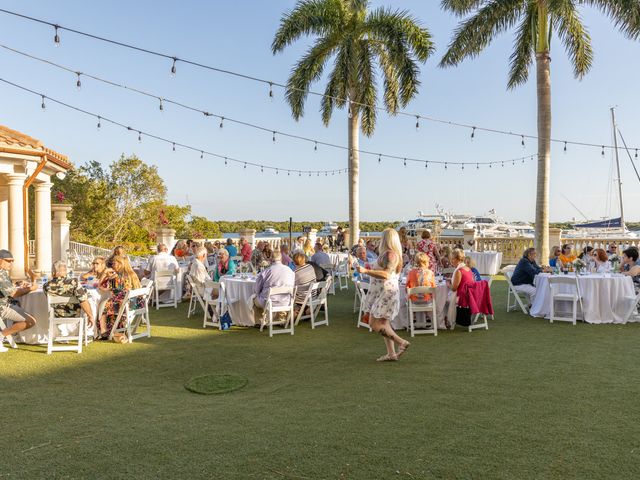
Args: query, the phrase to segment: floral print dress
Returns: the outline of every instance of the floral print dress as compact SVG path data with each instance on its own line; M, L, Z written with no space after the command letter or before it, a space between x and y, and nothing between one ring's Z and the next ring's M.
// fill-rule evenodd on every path
M112 279L105 279L101 284L101 288L108 288L111 292L111 297L106 301L103 313L104 313L108 331L112 329L113 325L116 320L123 301L132 287L129 281L123 275L119 275ZM140 297L139 296L129 307L135 309L144 307L144 299ZM118 327L122 327L122 323L118 326Z
M430 239L421 239L417 244L417 249L427 255L429 259L430 264L430 269L437 270L439 266L437 259L437 245Z
M370 286L363 305L363 311L370 314L373 317L391 320L397 316L399 312L399 276L396 272L396 268L401 261L394 252L388 251L381 254L373 268L375 270L384 270L390 273L389 279L386 280L370 277Z

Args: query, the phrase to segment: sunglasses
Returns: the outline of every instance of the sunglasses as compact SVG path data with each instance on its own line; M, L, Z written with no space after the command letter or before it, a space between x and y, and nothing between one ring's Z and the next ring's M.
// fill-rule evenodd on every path
M4 260L5 262L12 263L14 262L14 259L1 259Z

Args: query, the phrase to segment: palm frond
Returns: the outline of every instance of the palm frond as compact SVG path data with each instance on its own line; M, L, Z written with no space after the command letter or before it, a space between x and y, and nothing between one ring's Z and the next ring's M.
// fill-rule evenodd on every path
M627 38L634 40L640 38L640 2L637 0L576 0L577 3L597 8L611 18L614 23Z
M371 47L377 56L384 79L383 88L384 86L383 97L386 110L390 113L396 113L399 107L398 103L399 97L399 83L397 71L392 62L389 53L387 52L385 44L378 42L370 41Z
M441 5L442 9L450 11L456 15L461 16L467 15L467 14L481 6L481 4L486 0L442 0Z
M531 4L528 9L518 28L514 45L514 50L510 57L510 68L508 84L508 88L511 89L526 82L529 75L529 67L531 66L535 52L535 36L537 32L536 26L537 22L537 8L535 4Z
M361 129L365 135L370 136L374 133L377 114L376 106L377 98L377 88L373 61L375 58L372 50L366 40L359 41L359 56L360 88L355 99L359 106L354 114L361 113Z
M575 6L572 2L561 2L556 0L550 3L550 11L555 29L560 39L563 43L574 69L574 74L576 78L582 78L589 70L592 64L593 58L593 53L591 45L591 39L589 34L582 22L579 14Z
M320 107L323 123L328 126L335 106L341 108L345 106L348 95L348 74L349 50L344 44L338 51L334 63L334 67L329 77L328 83Z
M494 0L478 10L476 14L462 23L454 32L454 37L440 63L441 67L457 65L467 57L476 57L493 39L498 33L502 33L515 25L518 20L526 11L529 0Z
M271 46L272 53L278 53L304 35L311 35L324 36L341 29L346 19L346 13L342 0L301 0L292 11L285 12L283 16Z
M287 84L286 98L291 107L294 119L298 120L304 113L304 106L308 93L309 88L312 83L319 79L323 72L325 64L338 45L340 37L340 33L335 33L331 36L318 39L314 45L296 65L293 70Z

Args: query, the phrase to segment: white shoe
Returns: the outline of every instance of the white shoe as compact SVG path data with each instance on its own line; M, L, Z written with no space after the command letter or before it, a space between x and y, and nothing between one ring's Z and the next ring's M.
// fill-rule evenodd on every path
M0 343L0 353L7 352L9 349L3 346L1 342Z

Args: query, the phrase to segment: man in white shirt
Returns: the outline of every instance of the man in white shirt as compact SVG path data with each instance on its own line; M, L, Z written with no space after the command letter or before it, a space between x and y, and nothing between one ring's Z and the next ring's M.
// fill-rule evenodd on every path
M322 244L316 242L315 247L315 253L311 256L310 261L320 266L325 267L332 267L332 262L330 256L326 253L323 250Z
M166 245L162 244L158 244L157 249L158 254L150 258L144 273L145 277L152 278L156 271L163 271L172 270L177 273L179 269L179 265L176 258L168 253L168 249Z

